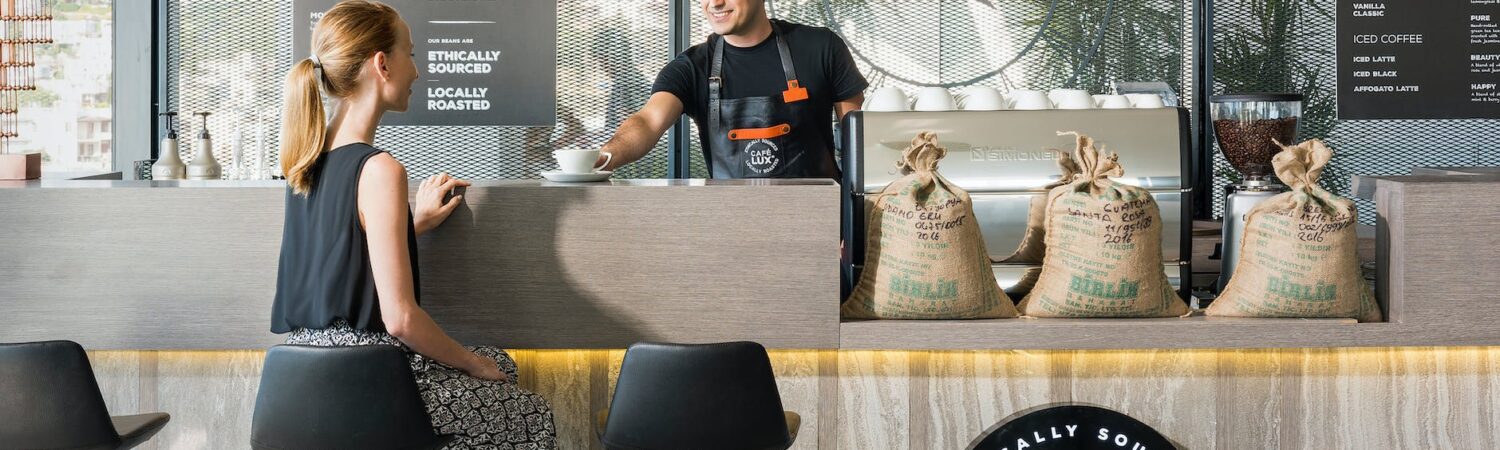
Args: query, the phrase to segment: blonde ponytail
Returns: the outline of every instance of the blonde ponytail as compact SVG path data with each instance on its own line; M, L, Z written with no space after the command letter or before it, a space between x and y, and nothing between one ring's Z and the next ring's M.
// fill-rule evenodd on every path
M376 53L393 51L398 37L400 16L394 9L377 1L348 0L339 3L324 14L314 29L311 48L313 57L296 63L286 77L280 151L281 168L288 184L296 194L307 195L313 184L311 170L327 147L327 117L320 93L325 94L331 99L342 99L357 91L360 73L366 60Z
M326 147L326 116L320 95L319 80L315 63L308 58L295 64L286 79L285 104L283 113L280 154L281 167L288 184L296 194L306 195L311 187L310 170Z

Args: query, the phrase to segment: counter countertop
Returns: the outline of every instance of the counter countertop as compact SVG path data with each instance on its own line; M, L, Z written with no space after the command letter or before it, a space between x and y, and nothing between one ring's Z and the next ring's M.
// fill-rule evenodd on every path
M603 182L583 183L561 183L542 180L471 180L473 187L486 188L529 187L539 186L584 188L605 187L652 187L697 186L713 187L722 186L837 186L836 181L820 179L614 179ZM284 188L285 182L277 180L221 180L211 181L189 180L156 181L150 180L44 180L0 181L0 189L41 188L253 188ZM417 179L410 184L415 188Z

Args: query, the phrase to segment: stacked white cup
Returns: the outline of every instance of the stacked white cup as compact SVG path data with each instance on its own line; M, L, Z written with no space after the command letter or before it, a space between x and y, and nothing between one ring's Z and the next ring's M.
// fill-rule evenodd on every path
M877 89L870 94L862 108L868 111L879 111L883 112L898 111L909 111L911 108L910 100L907 95L902 89L892 86L885 86Z
M966 89L962 95L959 102L961 109L973 111L989 111L1009 109L1009 103L999 91L991 87L979 86L973 86Z
M867 97L863 106L863 110L877 112L912 111L941 111L964 110L971 111L1067 109L1072 110L1100 108L1104 109L1157 108L1165 107L1161 95L1144 93L1091 95L1084 89L1054 89L1047 91L1020 89L1004 94L993 88L982 86L971 86L956 97L945 88L932 86L922 88L912 97L900 88L891 85L873 90Z

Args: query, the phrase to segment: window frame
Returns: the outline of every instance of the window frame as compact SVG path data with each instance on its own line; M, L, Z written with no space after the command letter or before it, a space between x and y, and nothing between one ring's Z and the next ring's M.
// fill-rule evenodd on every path
M155 100L157 96L155 79L159 76L155 61L162 56L157 49L157 28L161 22L162 0L151 0L151 8L121 7L122 0L117 0L112 9L113 48L112 63L114 98L111 103L111 125L109 133L112 139L110 168L121 173L123 179L132 180L137 179L134 166L136 161L154 158L157 130L155 124Z

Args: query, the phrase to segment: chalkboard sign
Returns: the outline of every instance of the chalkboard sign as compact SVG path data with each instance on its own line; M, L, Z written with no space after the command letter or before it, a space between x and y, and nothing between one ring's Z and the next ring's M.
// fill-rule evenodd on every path
M524 0L382 0L399 11L411 29L416 63L421 78L414 84L409 110L401 114L387 114L381 125L450 125L555 126L556 54L556 7L555 3ZM293 57L299 60L310 56L311 31L323 13L339 0L295 0L293 9L294 31Z
M970 450L1122 450L1173 450L1177 448L1172 442L1149 426L1129 416L1098 406L1074 403L1064 403L1043 406L1020 412L1003 420L970 445Z
M1337 18L1338 115L1341 120L1379 119L1435 119L1500 118L1500 2L1459 0L1390 0L1380 1L1338 0Z

